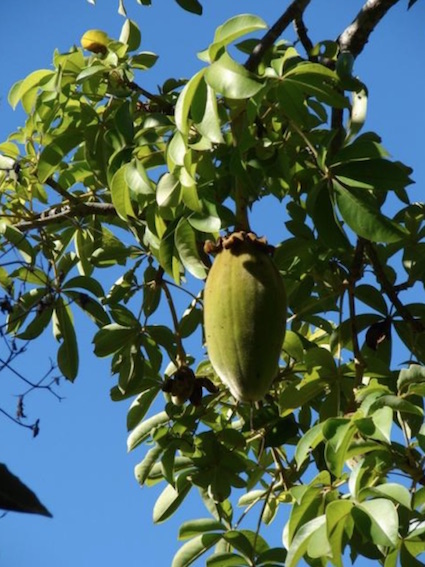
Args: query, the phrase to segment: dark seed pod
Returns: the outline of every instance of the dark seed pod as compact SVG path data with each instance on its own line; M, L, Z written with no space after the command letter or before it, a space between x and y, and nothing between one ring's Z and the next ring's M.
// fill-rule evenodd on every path
M369 328L366 334L365 340L368 347L373 350L376 351L379 345L385 340L389 340L391 337L391 319L385 319L385 320L372 324Z

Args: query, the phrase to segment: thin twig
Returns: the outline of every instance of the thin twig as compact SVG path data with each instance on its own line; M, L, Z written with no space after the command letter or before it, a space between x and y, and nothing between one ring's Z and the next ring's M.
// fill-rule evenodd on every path
M45 181L45 183L66 200L74 203L75 204L79 204L80 202L79 198L73 194L69 192L63 188L61 186L54 178L50 177Z
M313 51L314 46L308 34L308 30L304 22L303 16L302 12L295 17L294 22L294 28L296 33L310 60L315 61L317 60L317 57L311 55L312 49Z
M162 279L161 285L167 300L173 322L174 330L174 334L176 339L177 349L177 361L179 365L184 365L186 361L186 353L184 349L182 339L179 328L179 320L175 308L173 299L169 289L166 283Z
M359 238L357 242L352 265L350 271L347 283L350 322L351 330L351 335L353 347L354 362L356 375L355 380L355 388L358 388L362 384L363 374L366 364L362 355L358 339L358 334L356 318L355 297L355 287L357 280L361 279L364 259L364 250L365 244L363 239Z
M413 316L405 305L401 301L398 296L395 288L388 279L382 266L377 253L372 242L365 240L365 249L372 265L376 276L383 290L395 308L400 317L407 323L409 324L414 332L423 332L425 328L424 324Z
M81 202L74 206L66 205L56 205L37 215L32 219L17 222L14 227L24 232L29 230L36 229L52 224L60 222L67 218L77 217L79 218L91 215L117 216L116 209L112 203L92 202L94 203L81 203Z
M289 25L304 12L311 0L294 0L281 16L273 25L255 47L247 60L245 64L245 68L250 71L254 71L265 53L273 44Z

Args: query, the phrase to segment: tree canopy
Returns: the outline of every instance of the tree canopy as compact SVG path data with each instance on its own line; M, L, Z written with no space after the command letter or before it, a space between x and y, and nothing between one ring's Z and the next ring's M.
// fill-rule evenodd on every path
M153 511L154 522L164 522L176 511L190 491L198 491L206 513L181 525L179 535L184 542L173 560L173 567L187 566L207 553L207 565L296 566L302 558L310 565L343 565L343 554L373 559L386 566L422 564L415 558L424 552L424 464L425 305L405 300L407 290L422 290L425 282L424 237L424 204L410 201L411 168L389 156L378 134L367 129L368 88L355 73L355 60L396 0L369 0L337 38L313 44L303 21L310 0L294 0L270 28L259 15L238 14L218 27L207 48L199 54L199 70L188 80L168 79L154 92L148 92L138 79L155 65L157 54L140 50L141 33L136 22L125 17L120 38L110 38L100 30L90 30L69 53L54 52L53 68L36 70L11 87L9 103L23 106L27 121L0 146L1 307L12 362L22 342L35 341L49 328L58 342L57 365L66 380L75 381L79 371L77 309L95 323L94 356L109 357L116 384L111 391L112 401L129 400L127 449L142 453L134 474L141 485L164 484ZM273 249L273 261L283 278L289 307L278 372L265 398L256 403L240 403L219 379L207 355L203 352L203 285L214 260L208 252L220 236L251 231L250 218L259 202L267 196L286 206L285 230ZM281 506L290 509L281 547L270 547L260 533L261 525L273 522ZM199 0L176 0L183 9L202 15ZM247 515L258 518L257 529L244 529L242 521ZM298 42L285 42L284 33L294 23ZM34 512L50 514L41 503L32 501ZM126 16L123 0L119 11Z

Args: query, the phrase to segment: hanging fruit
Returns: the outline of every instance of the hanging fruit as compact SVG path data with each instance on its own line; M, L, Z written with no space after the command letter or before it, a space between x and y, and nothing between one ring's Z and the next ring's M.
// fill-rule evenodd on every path
M278 366L286 325L286 296L282 278L274 263L271 254L273 248L269 246L264 238L259 239L253 232L239 231L219 240L217 244L206 243L206 252L215 252L216 256L206 282L204 293L204 322L206 343L211 363L215 371L237 400L250 402L262 399L270 388L278 373Z

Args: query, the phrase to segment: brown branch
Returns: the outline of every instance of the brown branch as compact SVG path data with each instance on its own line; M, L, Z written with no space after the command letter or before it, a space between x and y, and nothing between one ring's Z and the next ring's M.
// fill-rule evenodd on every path
M132 90L139 93L146 98L152 102L155 102L158 106L161 109L168 114L172 114L174 111L174 105L173 105L159 96L151 93L133 81L129 81L131 82L127 82L127 86Z
M50 177L44 182L65 199L65 200L70 201L76 204L79 204L79 198L73 194L62 188L58 182L57 182L54 178Z
M374 269L376 277L385 293L395 308L400 317L407 323L409 324L414 332L423 332L425 328L422 322L414 317L406 306L402 303L397 294L396 288L391 283L387 277L379 259L378 255L373 245L370 241L365 240L365 247L367 254Z
M399 2L399 0L367 0L353 21L341 34L337 40L341 51L349 51L355 58L360 54L368 41L370 35L380 21L393 6Z
M316 61L318 57L312 57L311 54L314 46L308 35L308 30L304 22L302 13L297 15L294 21L294 28L297 35L308 56L312 61Z
M247 70L254 71L265 53L274 43L282 33L291 23L294 20L302 15L311 0L294 0L286 10L267 32L255 47L244 65Z
M103 203L99 202L87 203L83 203L79 202L76 206L66 205L60 205L54 206L47 210L37 215L31 220L20 221L13 225L16 228L24 232L29 230L36 229L52 224L60 222L68 218L76 217L81 218L93 214L111 216L111 215L116 216L116 209L112 203Z

